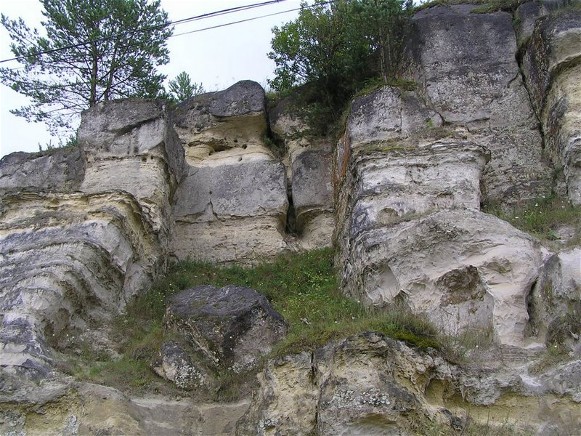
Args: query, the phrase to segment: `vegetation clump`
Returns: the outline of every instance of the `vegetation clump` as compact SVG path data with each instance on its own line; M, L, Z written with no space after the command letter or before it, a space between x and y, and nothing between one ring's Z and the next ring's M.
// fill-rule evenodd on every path
M115 320L112 330L113 342L118 344L119 357L115 359L94 355L88 349L83 353L90 364L75 372L79 377L132 390L140 390L148 386L158 390L165 389L147 367L156 357L163 341L167 339L162 325L168 297L182 290L199 285L210 284L219 287L231 284L250 287L264 294L289 324L289 332L285 339L279 342L269 357L275 357L317 348L331 340L338 339L366 331L375 331L421 348L441 348L436 330L428 322L399 306L386 310L378 311L367 309L359 302L346 298L338 289L333 262L333 252L329 248L300 254L285 254L271 262L248 268L237 266L221 267L204 262L183 261L175 264L166 276L157 281L148 292L138 298L127 307L127 313ZM135 375L130 374L132 366Z
M301 85L303 115L316 133L323 136L330 133L330 129L351 97L378 77L386 84L396 81L401 65L405 39L414 5L411 0L358 0L330 2L323 0L318 0L313 5L303 3L297 19L273 30L272 49L268 56L276 63L275 78L268 83L276 92L284 92Z
M502 208L494 204L484 205L483 211L495 215L511 224L515 227L533 235L550 245L556 241L560 241L562 237L559 233L563 228L571 230L564 245L569 246L578 244L581 240L581 207L572 205L565 200L554 195L550 195L516 205L510 208Z

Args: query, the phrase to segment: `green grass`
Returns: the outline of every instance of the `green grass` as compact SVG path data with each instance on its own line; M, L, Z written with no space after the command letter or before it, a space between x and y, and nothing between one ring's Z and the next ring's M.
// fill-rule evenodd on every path
M504 220L509 222L517 228L533 235L542 240L547 242L554 241L558 239L557 231L560 227L567 226L574 228L574 235L566 245L575 245L581 242L581 207L577 207L573 206L565 200L554 196L550 196L545 198L540 198L512 208L501 208L497 205L485 205L483 209L486 212L495 215Z
M281 256L272 262L249 268L236 266L222 267L206 263L186 261L175 264L166 276L156 282L147 293L138 298L127 307L126 314L116 319L112 326L112 341L118 345L118 351L122 357L116 360L96 360L90 352L85 352L84 364L77 365L75 372L76 377L132 391L139 391L149 386L154 386L156 390L161 390L160 382L149 368L149 364L155 359L163 341L169 339L162 326L168 298L182 290L199 285L213 285L219 287L227 285L238 285L250 287L264 294L289 325L288 335L275 346L268 358L317 349L332 340L343 338L366 331L375 331L420 348L441 348L439 337L432 325L401 307L395 306L388 310L376 311L365 309L363 305L347 298L339 292L333 262L333 252L329 248L300 254L289 254ZM229 398L228 390L235 392L237 380L230 381L234 388L225 390L225 395Z
M219 287L231 284L250 287L264 294L289 324L289 334L276 348L276 353L280 354L311 350L331 340L368 330L374 330L421 347L437 347L435 330L417 317L410 315L400 308L381 313L368 310L358 303L343 296L338 289L333 262L333 253L329 248L300 254L289 254L278 257L275 261L250 268L236 266L220 267L206 263L186 261L174 265L166 276L160 280L144 295L128 307L127 315L118 321L118 329L126 338L123 352L147 356L158 346L159 332L168 297L182 290L199 285L210 284Z

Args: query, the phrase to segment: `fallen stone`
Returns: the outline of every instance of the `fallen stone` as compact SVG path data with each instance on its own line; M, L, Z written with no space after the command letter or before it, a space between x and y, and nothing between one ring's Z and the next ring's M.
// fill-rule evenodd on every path
M266 298L250 288L235 286L227 286L220 289L209 285L194 288L181 292L171 298L164 320L166 329L180 336L190 345L192 352L200 356L212 367L235 372L242 372L255 368L261 357L269 353L273 345L286 334L287 327L283 319L271 306Z

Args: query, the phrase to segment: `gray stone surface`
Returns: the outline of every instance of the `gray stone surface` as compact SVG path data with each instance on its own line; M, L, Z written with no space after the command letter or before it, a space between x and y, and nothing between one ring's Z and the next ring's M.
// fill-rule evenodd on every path
M208 370L196 360L191 358L186 350L188 347L180 345L174 341L166 341L161 346L158 359L152 365L153 370L160 376L174 383L178 388L186 390L192 390L198 388L209 388L214 380Z
M423 10L414 16L414 31L410 47L411 62L408 75L420 85L417 91L427 106L436 111L448 126L464 126L470 133L470 139L490 149L491 158L483 179L483 192L485 200L510 204L548 194L551 188L551 170L542 158L542 139L516 59L517 48L511 15L505 12L482 14L471 14L474 5L456 5L452 6L437 6ZM517 185L518 195L506 187Z
M571 9L546 16L538 20L537 24L528 44L523 59L524 72L534 105L541 122L545 136L546 150L556 168L562 168L566 186L567 195L573 204L581 204L581 94L578 84L581 80L581 10Z
M78 134L79 141L86 163L85 177L80 189L88 194L110 190L123 190L133 195L139 202L156 231L166 242L170 231L169 226L170 199L185 171L183 150L168 120L162 102L147 100L121 100L101 103L84 112Z
M252 263L266 257L271 257L288 249L284 237L284 232L288 203L285 171L283 165L271 159L258 159L247 162L226 163L215 166L190 167L190 172L178 188L174 202L175 225L172 238L172 250L174 255L181 259L189 258L217 262L229 262Z
M480 181L483 169L488 158L487 152L484 148L470 142L446 140L420 147L398 148L382 150L380 146L352 157L351 203L353 208L348 211L350 232L348 238L353 240L363 231L392 224L404 219L438 209L463 208L479 209L481 200L480 189Z
M526 298L543 262L541 247L536 241L498 218L472 210L442 210L422 218L352 234L347 256L342 259L342 287L351 296L371 305L389 305L401 299L415 313L424 315L448 334L455 335L474 329L492 329L497 343L521 346L525 344L524 332L528 319Z
M203 160L211 160L234 156L270 154L264 143L264 137L267 132L266 103L264 90L258 83L250 81L241 81L225 90L196 96L177 106L174 116L174 127L185 150L187 160L191 165Z
M286 334L287 326L284 320L272 307L264 296L249 288L230 285L222 288L207 285L185 290L171 298L164 320L166 329L179 336L189 345L193 353L215 368L219 368L235 372L242 372L255 368L261 357L268 353L274 344Z
M84 176L84 164L79 147L57 149L42 153L25 153L21 152L13 153L4 157L0 161L0 194L9 190L34 189L49 191L71 192L79 189L81 183Z
M126 300L149 285L160 267L162 251L136 201L126 193L118 192L88 195L77 193L64 195L57 193L21 193L3 196L0 212L0 364L2 372L10 376L20 375L23 379L45 378L53 372L54 348L64 350L78 343L79 336L92 323L106 323L124 307Z
M174 213L177 220L185 220L190 222L201 221L213 221L233 217L258 217L262 215L268 215L279 216L284 219L288 205L284 167L278 162L267 160L259 160L250 162L216 166L190 167L189 173L176 192Z
M422 130L442 126L442 118L435 112L427 108L414 92L406 92L394 87L385 86L367 95L355 98L352 103L349 117L347 122L349 139L353 145L375 141L383 141L391 139L405 137Z
M579 336L581 332L581 323L579 316L581 309L581 248L577 247L553 254L544 264L537 280L528 298L529 311L530 317L527 331L529 335L537 337L549 347L557 345L577 355L581 352L581 342Z
M292 198L296 222L295 227L301 239L315 247L322 247L327 246L331 243L334 224L332 220L325 226L324 217L333 213L333 207L332 152L329 148L309 148L295 155L292 164ZM314 225L314 221L318 221L318 225Z

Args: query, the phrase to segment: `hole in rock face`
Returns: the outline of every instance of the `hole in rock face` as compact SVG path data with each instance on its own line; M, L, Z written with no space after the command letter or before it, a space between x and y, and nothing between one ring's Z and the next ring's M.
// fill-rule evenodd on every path
M247 144L243 144L245 145L242 145L242 149L247 149L248 148Z
M367 273L366 286L367 297L370 299L373 305L382 305L385 303L393 302L400 293L401 288L399 282L391 269L388 265L379 265Z

